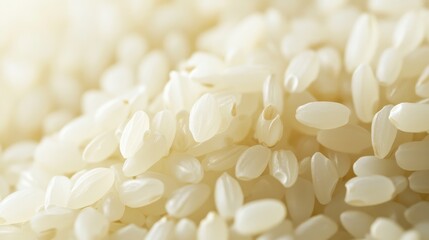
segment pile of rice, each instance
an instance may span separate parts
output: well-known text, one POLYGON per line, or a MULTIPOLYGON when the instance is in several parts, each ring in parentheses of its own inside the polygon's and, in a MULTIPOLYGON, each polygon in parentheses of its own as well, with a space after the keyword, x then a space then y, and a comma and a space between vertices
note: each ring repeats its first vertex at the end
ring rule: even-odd
POLYGON ((429 10, 427 1, 421 0, 113 0, 38 0, 0 0, 0 239, 117 240, 221 240, 226 239, 249 240, 322 240, 326 239, 417 240, 429 239, 429 10))

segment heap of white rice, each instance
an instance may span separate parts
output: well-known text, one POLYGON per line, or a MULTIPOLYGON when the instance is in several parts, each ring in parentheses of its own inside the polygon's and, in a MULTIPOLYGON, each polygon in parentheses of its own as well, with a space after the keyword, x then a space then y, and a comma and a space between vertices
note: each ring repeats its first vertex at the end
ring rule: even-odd
POLYGON ((384 240, 429 240, 429 11, 424 0, 165 0, 38 0, 0 0, 0 239, 117 240, 222 240, 226 239, 289 240, 359 239, 384 240))

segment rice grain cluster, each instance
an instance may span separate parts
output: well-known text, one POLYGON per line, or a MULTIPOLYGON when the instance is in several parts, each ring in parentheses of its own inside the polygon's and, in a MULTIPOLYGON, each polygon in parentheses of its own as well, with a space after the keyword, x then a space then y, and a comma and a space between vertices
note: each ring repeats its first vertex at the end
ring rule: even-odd
POLYGON ((55 1, 0 0, 0 240, 252 240, 337 240, 354 239, 377 240, 429 240, 429 2, 424 0, 92 0, 55 1))

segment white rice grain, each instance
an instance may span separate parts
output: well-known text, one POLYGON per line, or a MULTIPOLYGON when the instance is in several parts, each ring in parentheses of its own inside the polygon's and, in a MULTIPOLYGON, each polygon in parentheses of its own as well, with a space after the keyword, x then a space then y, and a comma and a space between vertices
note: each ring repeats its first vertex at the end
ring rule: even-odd
POLYGON ((414 133, 418 132, 429 131, 429 105, 425 104, 417 103, 408 103, 404 102, 399 104, 392 108, 389 115, 389 119, 395 127, 402 131, 414 133))
POLYGON ((299 177, 294 185, 286 190, 285 199, 288 210, 290 216, 293 221, 298 223, 302 222, 308 218, 312 215, 314 209, 315 199, 314 189, 311 181, 307 180, 303 178, 299 177))
POLYGON ((424 38, 425 32, 425 20, 423 12, 417 11, 410 11, 402 16, 399 20, 396 26, 392 41, 394 47, 398 49, 404 55, 409 53, 420 45, 424 38))
POLYGON ((403 58, 401 53, 397 49, 393 48, 389 48, 384 50, 379 59, 376 71, 377 80, 383 85, 387 85, 388 86, 393 84, 397 81, 401 71, 403 62, 403 58))
POLYGON ((153 178, 140 178, 138 179, 130 180, 123 182, 118 190, 119 196, 122 202, 127 206, 133 208, 137 208, 145 206, 150 204, 158 200, 163 196, 164 192, 164 186, 163 182, 157 179, 153 178))
POLYGON ((136 111, 133 115, 130 120, 126 124, 121 136, 119 146, 120 144, 120 150, 122 155, 126 158, 134 156, 143 144, 143 140, 145 133, 149 130, 150 126, 150 121, 148 116, 145 112, 141 111, 136 111))
POLYGON ((168 167, 167 167, 170 171, 172 175, 176 177, 180 182, 189 183, 197 183, 201 181, 204 175, 204 171, 201 165, 200 161, 191 155, 185 154, 173 154, 169 156, 167 161, 168 167))
POLYGON ((104 237, 108 234, 109 223, 107 219, 100 213, 96 209, 92 208, 84 208, 79 214, 74 225, 74 232, 77 238, 83 240, 100 239, 104 237))
POLYGON ((396 176, 400 176, 404 174, 404 171, 398 166, 396 162, 391 159, 380 159, 374 156, 363 156, 358 158, 353 165, 353 171, 357 176, 361 176, 380 175, 391 177, 396 176))
POLYGON ((348 124, 342 127, 334 129, 326 130, 322 130, 318 132, 317 137, 317 141, 322 145, 327 148, 331 149, 335 151, 346 153, 352 153, 357 154, 372 146, 371 145, 371 139, 369 131, 357 125, 348 124), (353 135, 353 138, 349 137, 353 135))
POLYGON ((255 145, 250 147, 243 152, 240 156, 236 165, 235 170, 235 174, 238 179, 248 181, 256 178, 260 176, 263 172, 267 166, 271 157, 271 150, 268 148, 261 145, 255 145))
POLYGON ((167 57, 163 51, 156 50, 148 53, 141 62, 138 67, 138 71, 137 76, 139 82, 147 89, 148 98, 152 98, 161 91, 163 86, 167 80, 168 76, 168 72, 170 67, 169 65, 169 61, 167 57))
POLYGON ((427 194, 428 192, 429 194, 429 170, 424 170, 426 171, 418 171, 414 172, 408 177, 409 185, 410 189, 414 191, 414 192, 427 194))
POLYGON ((184 218, 177 222, 177 223, 175 226, 175 231, 174 229, 175 235, 175 239, 180 240, 195 240, 197 235, 197 228, 196 224, 192 221, 186 218, 184 218))
POLYGON ((215 171, 224 171, 233 167, 234 167, 242 153, 247 149, 245 146, 239 145, 233 145, 224 148, 220 150, 212 152, 206 155, 202 162, 203 165, 206 170, 215 171))
POLYGON ((429 141, 416 141, 412 142, 402 143, 397 149, 395 153, 396 162, 402 169, 410 171, 423 170, 429 170, 429 164, 426 158, 429 153, 429 141))
POLYGON ((368 206, 377 205, 388 201, 392 199, 395 192, 395 186, 393 182, 388 178, 384 176, 378 175, 373 175, 371 176, 356 177, 349 180, 345 185, 347 190, 345 198, 345 202, 350 205, 355 206, 368 206))
POLYGON ((284 86, 287 92, 301 92, 308 88, 311 83, 315 81, 319 73, 319 62, 316 53, 312 51, 304 51, 293 58, 290 63, 285 73, 284 80, 284 86))
POLYGON ((94 168, 94 169, 87 171, 80 176, 73 185, 71 189, 69 201, 68 206, 73 209, 77 209, 85 207, 90 205, 101 199, 110 189, 114 182, 114 174, 112 170, 108 168, 94 168))
POLYGON ((55 208, 57 207, 38 212, 36 215, 34 215, 30 222, 31 228, 34 231, 39 234, 42 234, 53 230, 60 231, 68 228, 73 225, 77 214, 72 210, 64 208, 55 208))
POLYGON ((291 187, 296 181, 298 177, 299 169, 298 161, 295 155, 292 151, 282 150, 272 152, 271 159, 269 163, 270 174, 275 178, 285 187, 291 187))
POLYGON ((273 106, 277 112, 281 115, 283 111, 284 98, 282 89, 281 84, 277 81, 275 77, 271 75, 271 76, 264 81, 262 93, 263 95, 263 104, 265 108, 269 106, 273 106))
POLYGON ((30 220, 43 204, 44 200, 44 193, 42 190, 29 188, 27 189, 16 191, 12 193, 5 198, 0 202, 0 218, 3 224, 11 224, 22 223, 30 220))
POLYGON ((339 103, 333 102, 329 102, 319 101, 317 102, 311 102, 303 105, 297 108, 296 112, 295 117, 298 121, 307 126, 319 129, 331 129, 340 127, 346 125, 349 121, 350 116, 351 112, 347 107, 339 103))
POLYGON ((175 138, 176 130, 176 118, 174 114, 170 111, 166 110, 164 110, 154 114, 156 115, 152 118, 152 122, 151 125, 153 130, 156 131, 160 132, 165 137, 166 141, 166 145, 167 145, 169 149, 172 145, 175 138))
POLYGON ((45 138, 37 147, 35 151, 34 156, 35 162, 48 169, 52 172, 61 174, 64 173, 72 173, 77 171, 81 169, 85 166, 85 162, 82 160, 81 153, 76 145, 63 141, 59 141, 55 139, 51 138, 45 138))
POLYGON ((325 240, 329 239, 337 232, 338 228, 337 224, 333 220, 328 217, 324 215, 316 215, 297 226, 296 231, 296 235, 297 239, 301 240, 308 239, 316 239, 325 240), (318 229, 320 231, 314 231, 314 229, 318 229))
POLYGON ((424 222, 429 220, 429 202, 427 201, 420 201, 407 208, 404 213, 405 218, 409 223, 413 225, 417 225, 419 223, 424 222))
POLYGON ((274 146, 282 138, 283 130, 283 124, 279 114, 273 106, 267 106, 262 112, 257 121, 254 136, 260 143, 270 147, 274 146))
POLYGON ((102 199, 102 204, 101 202, 102 208, 101 208, 103 215, 105 215, 109 220, 110 221, 116 221, 120 220, 123 216, 125 212, 125 206, 120 199, 117 192, 113 191, 109 193, 102 199))
POLYGON ((138 226, 134 225, 135 224, 130 224, 118 230, 111 236, 112 240, 119 240, 123 239, 134 240, 144 239, 147 234, 147 230, 138 226))
POLYGON ((227 240, 228 238, 228 228, 227 224, 224 219, 213 212, 209 212, 206 217, 202 220, 201 219, 200 225, 198 229, 197 236, 198 239, 215 240, 227 240))
POLYGON ((69 199, 72 186, 72 183, 69 178, 68 178, 64 176, 54 176, 49 182, 49 183, 46 190, 45 197, 45 201, 44 205, 46 210, 47 209, 53 207, 67 207, 67 206, 69 199))
POLYGON ((326 204, 330 202, 337 183, 339 179, 338 173, 336 168, 333 162, 329 159, 319 152, 316 152, 311 158, 311 170, 314 190, 316 197, 321 204, 326 204))
POLYGON ((209 186, 205 184, 189 184, 191 185, 186 185, 172 193, 171 197, 167 201, 165 207, 166 211, 172 216, 176 217, 180 217, 180 218, 188 216, 194 212, 203 205, 210 195, 211 191, 209 186))
POLYGON ((243 193, 241 188, 239 182, 232 177, 226 173, 223 173, 217 180, 215 186, 215 204, 218 211, 221 216, 227 219, 233 218, 237 210, 243 205, 244 199, 243 193))
POLYGON ((163 217, 153 225, 145 237, 146 240, 168 240, 173 238, 174 236, 174 229, 175 225, 173 221, 169 220, 165 217, 163 217))
POLYGON ((392 105, 388 105, 383 107, 380 111, 376 113, 372 121, 371 130, 371 138, 373 149, 375 156, 380 157, 378 158, 383 158, 387 156, 391 150, 397 134, 397 130, 395 126, 389 121, 389 117, 391 110, 393 107, 392 105))
POLYGON ((137 153, 131 158, 127 158, 123 166, 123 171, 126 176, 135 176, 139 174, 143 173, 149 169, 163 157, 168 154, 167 144, 166 140, 164 136, 157 132, 152 132, 144 136, 143 145, 137 153))
POLYGON ((190 113, 189 120, 189 129, 193 136, 196 142, 203 142, 208 140, 218 133, 221 126, 221 113, 217 102, 213 95, 209 94, 205 94, 196 101, 193 106, 190 113))
POLYGON ((365 13, 360 15, 358 19, 354 23, 352 31, 349 36, 345 51, 345 65, 348 71, 349 72, 353 72, 359 65, 363 64, 370 63, 375 54, 378 46, 379 36, 379 29, 377 19, 373 15, 365 14, 365 13))
POLYGON ((375 113, 379 100, 379 87, 377 81, 374 76, 373 72, 371 68, 368 64, 360 64, 353 73, 352 80, 352 85, 351 87, 353 103, 357 116, 361 121, 366 123, 371 121, 375 113))
POLYGON ((360 211, 353 210, 349 210, 342 213, 341 213, 340 217, 341 223, 347 232, 349 232, 353 237, 358 238, 364 238, 365 236, 370 230, 371 225, 374 220, 374 218, 370 215, 364 212, 360 211))
POLYGON ((403 231, 403 229, 396 223, 392 220, 388 218, 384 218, 380 217, 382 218, 377 218, 371 225, 370 232, 371 236, 377 239, 394 239, 402 235, 403 231))
POLYGON ((264 200, 253 201, 250 203, 246 204, 239 209, 238 210, 235 216, 234 227, 239 233, 246 235, 255 235, 276 226, 278 224, 286 217, 286 208, 280 201, 272 199, 262 199, 264 200), (264 222, 259 220, 264 219, 264 222))
POLYGON ((116 150, 118 146, 118 140, 115 135, 112 131, 108 131, 95 137, 85 148, 82 155, 83 160, 87 162, 92 163, 100 162, 106 159, 112 155, 116 150))
POLYGON ((98 108, 94 116, 94 122, 98 125, 103 127, 106 129, 114 129, 126 120, 129 114, 130 108, 129 102, 125 99, 121 98, 116 98, 107 102, 98 108))
POLYGON ((84 115, 73 120, 68 123, 61 129, 59 133, 59 137, 61 140, 71 142, 79 146, 88 140, 94 137, 100 132, 99 127, 95 124, 92 116, 88 116, 84 115))

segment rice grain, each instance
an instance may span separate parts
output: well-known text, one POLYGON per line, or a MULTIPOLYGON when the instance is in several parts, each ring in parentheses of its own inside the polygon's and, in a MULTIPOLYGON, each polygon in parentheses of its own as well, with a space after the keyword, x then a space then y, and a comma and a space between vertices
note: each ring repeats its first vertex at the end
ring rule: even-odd
POLYGON ((157 179, 153 178, 138 178, 140 179, 130 180, 123 182, 118 190, 119 196, 122 202, 127 206, 133 208, 137 208, 145 206, 150 204, 156 201, 161 198, 164 193, 164 186, 163 182, 157 179))
POLYGON ((295 155, 292 151, 282 150, 272 152, 271 159, 269 163, 270 174, 275 178, 285 187, 291 187, 296 181, 298 177, 299 169, 298 161, 295 155))
POLYGON ((237 178, 241 180, 248 181, 256 178, 260 176, 266 168, 269 162, 271 155, 271 150, 268 148, 261 145, 255 145, 250 147, 243 152, 240 156, 237 162, 235 169, 235 174, 237 178))
POLYGON ((372 15, 364 13, 358 17, 353 26, 352 30, 348 39, 345 51, 345 65, 348 71, 349 72, 353 72, 359 65, 363 64, 370 63, 376 52, 379 43, 379 28, 377 19, 372 15))
POLYGON ((79 214, 76 219, 74 226, 74 232, 77 238, 85 240, 98 239, 105 237, 108 233, 109 223, 105 217, 94 208, 84 208, 79 214))
POLYGON ((250 203, 243 205, 237 212, 235 216, 234 227, 239 233, 246 235, 255 235, 276 226, 278 224, 286 217, 286 208, 280 201, 271 199, 262 199, 264 200, 253 201, 250 203), (260 219, 265 219, 261 223, 260 219))
POLYGON ((350 116, 351 112, 347 107, 341 104, 334 102, 327 102, 320 101, 316 102, 311 102, 303 105, 297 108, 295 116, 298 121, 307 126, 319 129, 332 129, 340 127, 346 125, 349 121, 350 116))
POLYGON ((5 198, 0 202, 0 218, 3 224, 13 224, 22 223, 30 220, 33 216, 43 204, 44 200, 44 194, 43 190, 30 188, 28 189, 20 190, 12 193, 5 198), (29 198, 32 201, 28 202, 29 198))
POLYGON ((295 92, 301 92, 308 88, 311 83, 315 81, 319 73, 319 64, 317 56, 315 52, 311 51, 304 51, 293 58, 290 63, 285 73, 284 80, 284 86, 286 91, 294 93, 295 92))
POLYGON ((372 175, 370 176, 356 177, 349 180, 345 185, 347 190, 345 198, 345 202, 350 205, 355 206, 371 206, 380 204, 388 201, 392 199, 395 192, 395 186, 393 182, 389 178, 379 175, 372 175))
POLYGON ((402 169, 410 171, 425 170, 429 170, 429 164, 426 158, 429 153, 429 141, 416 141, 412 142, 402 143, 397 149, 395 153, 396 162, 402 169))
POLYGON ((389 117, 391 111, 393 107, 392 105, 385 105, 380 111, 376 113, 372 121, 371 130, 371 140, 373 148, 374 155, 380 158, 383 158, 387 156, 391 150, 397 134, 397 130, 395 126, 390 122, 389 117))
POLYGON ((368 64, 360 64, 353 73, 351 87, 353 103, 356 113, 357 117, 363 122, 367 123, 371 121, 375 113, 379 100, 379 89, 377 81, 374 76, 373 72, 371 68, 368 64))
POLYGON ((209 212, 207 216, 202 220, 198 229, 197 236, 198 239, 215 240, 227 240, 228 238, 228 228, 227 224, 224 219, 213 212, 209 212))
POLYGON ((389 115, 389 119, 395 127, 402 131, 407 132, 415 133, 420 132, 429 131, 429 105, 425 104, 417 103, 405 103, 405 102, 397 105, 392 108, 389 115))
POLYGON ((364 212, 360 211, 353 210, 349 210, 342 213, 341 213, 340 217, 341 223, 343 226, 353 237, 358 238, 364 238, 366 234, 370 231, 371 225, 374 220, 374 218, 370 215, 364 212))
POLYGON ((165 207, 166 211, 172 216, 176 217, 181 218, 188 216, 194 212, 203 205, 210 195, 211 191, 209 186, 205 184, 190 184, 180 188, 172 193, 171 197, 167 201, 165 207))
POLYGON ((221 216, 227 219, 233 218, 237 210, 243 205, 244 199, 243 193, 241 188, 239 182, 232 177, 226 173, 223 173, 217 180, 215 186, 215 203, 217 210, 221 216))
POLYGON ((106 132, 95 137, 85 148, 82 155, 83 160, 87 162, 92 163, 100 162, 106 159, 112 155, 116 150, 118 145, 118 141, 114 133, 110 131, 111 132, 106 132))
POLYGON ((297 226, 296 230, 296 237, 301 240, 308 239, 316 239, 325 240, 329 239, 337 232, 338 228, 337 224, 332 220, 328 217, 324 215, 316 215, 297 226), (314 229, 318 229, 320 231, 314 231, 314 229))
POLYGON ((120 144, 120 150, 122 155, 126 158, 134 156, 143 144, 144 135, 148 131, 150 127, 150 123, 148 115, 142 111, 136 111, 132 116, 130 120, 126 124, 121 136, 119 146, 120 144))
POLYGON ((76 181, 73 185, 71 189, 69 201, 68 206, 73 209, 77 209, 85 207, 90 205, 101 199, 110 189, 114 182, 114 174, 112 170, 107 168, 94 168, 82 174, 76 181))
POLYGON ((196 101, 193 106, 190 113, 189 120, 189 129, 196 142, 203 142, 208 140, 218 133, 219 128, 220 130, 222 120, 219 105, 213 95, 209 94, 205 94, 196 101))
POLYGON ((315 195, 318 201, 323 205, 329 203, 331 200, 332 195, 334 191, 339 178, 337 170, 333 162, 325 156, 319 152, 316 152, 311 158, 311 169, 313 184, 315 195))
POLYGON ((418 171, 414 172, 408 177, 409 185, 410 189, 418 193, 422 193, 426 194, 429 193, 429 170, 424 170, 426 171, 418 171))
POLYGON ((376 76, 380 84, 389 86, 393 84, 397 81, 401 71, 403 62, 402 55, 397 49, 393 48, 388 49, 384 50, 380 57, 376 71, 376 76))

